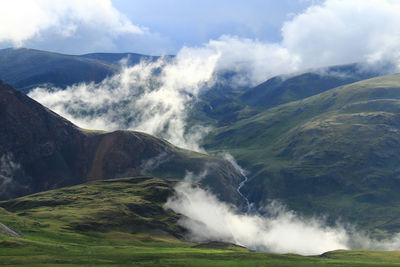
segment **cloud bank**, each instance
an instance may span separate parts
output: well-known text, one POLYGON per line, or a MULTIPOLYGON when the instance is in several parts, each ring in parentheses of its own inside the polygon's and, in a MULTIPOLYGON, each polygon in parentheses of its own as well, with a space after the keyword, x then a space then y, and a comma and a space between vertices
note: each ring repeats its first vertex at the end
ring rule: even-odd
POLYGON ((389 0, 354 0, 350 1, 340 0, 328 0, 320 5, 314 5, 284 24, 282 28, 282 46, 289 50, 292 55, 298 57, 300 68, 314 67, 355 62, 389 60, 393 60, 399 63, 400 47, 400 2, 389 0))
POLYGON ((207 126, 195 125, 187 128, 186 120, 191 106, 203 88, 208 87, 213 81, 213 71, 219 55, 203 51, 196 53, 183 49, 174 59, 162 58, 155 62, 142 62, 132 67, 125 67, 120 73, 97 84, 92 83, 74 85, 65 89, 55 89, 49 90, 42 88, 37 88, 30 92, 29 96, 80 126, 86 128, 107 130, 128 129, 146 132, 166 139, 175 145, 198 151, 203 151, 198 145, 203 136, 210 130, 207 126))
MULTIPOLYGON (((237 78, 247 79, 253 84, 266 79, 270 76, 308 68, 364 61, 374 62, 384 60, 394 61, 398 64, 400 56, 400 2, 393 0, 328 0, 316 2, 300 13, 291 15, 281 28, 281 40, 268 43, 268 36, 260 40, 237 36, 226 35, 199 46, 203 49, 217 51, 222 54, 218 65, 220 69, 246 70, 248 75, 237 78)), ((70 53, 109 51, 119 52, 123 51, 160 53, 164 54, 176 51, 168 37, 152 31, 144 25, 137 25, 121 12, 115 8, 111 0, 77 0, 61 1, 39 0, 2 1, 0 12, 0 44, 8 44, 14 46, 30 46, 70 53)))
MULTIPOLYGON (((97 51, 111 51, 139 49, 137 45, 150 46, 152 41, 161 46, 169 46, 168 41, 157 34, 150 32, 148 28, 133 23, 113 6, 111 0, 74 0, 62 1, 40 0, 14 0, 12 1, 2 1, 0 11, 0 44, 18 47, 25 46, 51 50, 57 49, 59 51, 69 53, 81 53, 97 51)), ((155 52, 161 52, 166 49, 160 49, 155 52)))
POLYGON ((274 215, 269 218, 256 215, 246 215, 240 214, 231 206, 218 200, 214 195, 202 189, 190 185, 186 183, 182 183, 175 187, 176 192, 176 196, 168 200, 165 207, 173 210, 178 213, 185 215, 180 221, 180 224, 190 230, 190 234, 188 238, 193 241, 202 241, 215 240, 233 243, 239 245, 255 250, 282 253, 296 253, 304 255, 313 255, 320 254, 327 251, 338 249, 347 249, 348 237, 344 228, 340 227, 335 228, 326 226, 320 221, 316 219, 303 219, 295 215, 293 212, 287 211, 277 204, 268 207, 274 215))
POLYGON ((218 241, 227 242, 243 246, 253 250, 278 253, 294 253, 302 255, 318 255, 328 251, 340 249, 375 250, 400 250, 400 234, 394 235, 392 239, 382 240, 373 239, 364 234, 358 233, 353 227, 340 225, 328 226, 323 219, 315 218, 303 218, 295 213, 284 208, 281 204, 274 202, 267 206, 268 217, 257 214, 240 214, 235 207, 220 201, 211 193, 187 183, 181 183, 175 187, 176 195, 168 200, 165 207, 183 215, 179 222, 183 226, 189 230, 188 239, 195 242, 210 241, 218 241))

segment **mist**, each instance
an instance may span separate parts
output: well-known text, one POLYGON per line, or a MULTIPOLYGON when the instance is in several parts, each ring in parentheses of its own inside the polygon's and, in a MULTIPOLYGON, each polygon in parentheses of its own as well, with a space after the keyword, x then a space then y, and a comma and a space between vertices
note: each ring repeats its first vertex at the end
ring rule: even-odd
MULTIPOLYGON (((118 74, 97 84, 92 83, 72 85, 66 88, 37 88, 30 92, 29 96, 83 128, 106 130, 126 129, 142 131, 164 138, 178 146, 198 151, 205 152, 199 144, 204 136, 213 128, 209 125, 200 124, 194 125, 187 121, 188 114, 202 93, 213 88, 214 84, 226 73, 232 74, 230 78, 224 81, 224 87, 245 89, 256 85, 276 75, 285 75, 333 65, 360 62, 360 71, 367 71, 385 68, 381 73, 390 73, 398 71, 400 64, 400 41, 397 37, 400 14, 397 2, 389 1, 358 0, 352 1, 328 0, 320 4, 312 5, 304 11, 289 18, 281 27, 282 38, 281 42, 271 42, 230 35, 224 35, 197 46, 185 46, 180 49, 174 58, 161 58, 155 62, 143 61, 139 64, 131 67, 123 66, 118 74)), ((339 76, 347 73, 334 73, 339 76)))
POLYGON ((3 199, 7 199, 12 196, 16 192, 21 192, 25 193, 28 192, 28 188, 24 185, 24 181, 28 178, 24 173, 19 163, 15 161, 13 154, 9 152, 10 153, 5 153, 0 156, 0 193, 3 197, 3 199))
POLYGON ((319 255, 325 252, 340 249, 369 250, 400 250, 400 234, 394 235, 391 239, 379 240, 370 237, 364 233, 358 231, 352 226, 338 223, 330 227, 322 217, 305 218, 285 208, 284 204, 274 201, 264 208, 269 215, 265 216, 256 213, 246 214, 239 212, 236 207, 218 200, 216 196, 206 190, 189 183, 182 182, 175 187, 176 195, 168 200, 164 207, 183 215, 179 222, 184 227, 188 229, 189 233, 186 238, 194 242, 217 241, 227 242, 242 246, 257 251, 279 253, 294 253, 302 255, 319 255))
POLYGON ((186 127, 187 112, 196 100, 202 88, 209 87, 212 83, 213 70, 219 54, 200 53, 196 55, 183 51, 173 59, 160 58, 157 62, 144 61, 132 67, 124 66, 120 73, 97 84, 91 83, 87 84, 83 83, 71 86, 64 89, 56 89, 37 88, 30 92, 29 96, 83 128, 106 130, 110 131, 120 129, 127 129, 146 132, 163 138, 178 146, 197 151, 203 151, 198 144, 203 137, 211 129, 205 125, 195 125, 191 127, 186 127))
POLYGON ((326 227, 323 222, 316 219, 303 219, 292 212, 286 210, 280 205, 276 203, 268 207, 270 213, 275 215, 268 218, 255 214, 251 215, 247 214, 241 214, 232 206, 226 203, 221 202, 213 195, 207 191, 187 183, 182 183, 175 187, 176 192, 176 196, 168 200, 165 207, 185 216, 180 220, 180 224, 190 230, 188 239, 196 242, 214 240, 228 242, 246 247, 253 250, 280 253, 295 253, 303 255, 313 255, 320 254, 326 251, 338 249, 348 249, 348 236, 344 228, 340 227, 326 227))
MULTIPOLYGON (((200 141, 212 129, 212 125, 198 124, 188 121, 190 110, 206 90, 212 90, 220 75, 227 73, 233 74, 225 85, 232 88, 249 88, 274 76, 334 65, 358 62, 368 71, 371 66, 391 66, 389 72, 397 71, 400 64, 399 5, 393 1, 350 1, 328 0, 319 5, 313 5, 302 13, 294 15, 282 25, 282 41, 270 42, 228 35, 223 35, 198 46, 182 47, 174 58, 161 58, 155 62, 143 61, 134 66, 122 66, 119 73, 99 83, 82 83, 63 88, 37 88, 30 92, 29 96, 83 128, 106 130, 128 129, 146 132, 165 139, 178 146, 205 153, 200 141)), ((350 227, 341 225, 328 226, 322 218, 304 218, 275 202, 265 208, 271 216, 265 217, 255 212, 244 214, 231 205, 221 202, 209 192, 182 182, 176 188, 176 196, 168 200, 166 207, 184 215, 180 223, 190 231, 188 238, 193 241, 219 240, 244 246, 254 250, 281 253, 296 253, 304 255, 314 255, 337 249, 399 249, 400 237, 396 236, 391 240, 377 241, 357 232, 350 227)), ((167 160, 164 155, 142 163, 144 171, 150 171, 167 160)), ((199 173, 186 172, 185 181, 200 182, 207 174, 207 166, 204 171, 199 173)), ((224 158, 232 163, 238 172, 245 176, 245 171, 229 156, 224 158)), ((239 185, 238 193, 247 201, 239 185)), ((346 75, 341 72, 334 75, 346 75)))

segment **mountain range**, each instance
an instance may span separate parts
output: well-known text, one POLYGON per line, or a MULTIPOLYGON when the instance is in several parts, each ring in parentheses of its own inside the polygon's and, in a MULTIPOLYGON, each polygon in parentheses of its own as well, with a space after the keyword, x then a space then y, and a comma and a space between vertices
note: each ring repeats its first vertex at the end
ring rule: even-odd
POLYGON ((121 59, 126 59, 123 63, 129 66, 136 64, 142 60, 154 61, 159 57, 153 56, 149 56, 132 53, 120 53, 116 54, 104 53, 95 53, 80 55, 68 55, 32 49, 22 48, 17 49, 11 48, 0 49, 0 76, 3 81, 22 91, 27 92, 31 89, 39 86, 51 88, 54 87, 64 88, 70 85, 83 82, 99 82, 116 73, 121 67, 121 59))
POLYGON ((41 191, 78 184, 89 181, 122 177, 135 176, 143 173, 156 174, 160 177, 183 179, 188 172, 199 173, 207 166, 209 172, 204 178, 204 183, 210 185, 224 200, 240 204, 240 196, 235 189, 242 179, 241 175, 229 162, 209 156, 178 148, 163 140, 144 133, 128 131, 107 132, 83 130, 6 84, 0 82, 0 109, 1 113, 0 122, 3 126, 0 130, 0 145, 3 161, 2 169, 14 167, 2 180, 0 199, 7 199, 41 191))
POLYGON ((120 60, 128 56, 128 64, 133 65, 142 60, 156 61, 157 57, 134 54, 115 54, 97 53, 78 56, 65 55, 28 49, 5 49, 0 51, 0 79, 6 81, 0 83, 0 198, 0 205, 6 214, 0 220, 17 229, 40 231, 35 221, 49 226, 46 233, 52 235, 54 229, 68 229, 68 236, 75 231, 119 231, 133 233, 161 232, 169 237, 181 239, 186 230, 177 225, 180 215, 160 208, 169 196, 173 195, 173 185, 187 178, 188 173, 199 174, 206 168, 207 172, 200 182, 221 200, 244 209, 245 203, 242 194, 253 204, 253 209, 262 213, 264 207, 272 201, 279 201, 289 209, 305 216, 324 216, 332 226, 339 221, 352 223, 358 228, 382 238, 400 231, 400 167, 400 74, 388 74, 390 67, 372 68, 361 63, 323 68, 294 74, 273 77, 252 88, 232 88, 226 83, 217 84, 200 95, 188 118, 190 124, 206 122, 213 127, 201 144, 210 155, 182 149, 162 139, 145 133, 122 130, 110 132, 81 129, 24 94, 37 85, 62 88, 80 82, 98 82, 118 71, 120 60), (221 152, 230 152, 247 172, 247 181, 238 193, 237 187, 245 179, 244 174, 228 161, 215 155, 221 152), (104 210, 92 205, 97 196, 104 200, 104 210), (27 216, 28 226, 19 219, 13 224, 13 216, 27 216), (53 218, 49 210, 56 210, 57 218, 53 218), (126 215, 126 221, 109 219, 122 217, 126 215), (63 209, 77 217, 72 219, 63 209), (132 191, 137 198, 127 197, 132 191), (60 217, 66 224, 60 226, 60 217), (139 228, 131 229, 136 223, 139 228))

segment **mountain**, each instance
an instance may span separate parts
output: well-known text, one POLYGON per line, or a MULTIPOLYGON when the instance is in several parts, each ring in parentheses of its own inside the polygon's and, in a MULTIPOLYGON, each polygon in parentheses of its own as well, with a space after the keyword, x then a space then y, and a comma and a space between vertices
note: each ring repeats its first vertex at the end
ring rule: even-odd
POLYGON ((207 185, 222 199, 237 204, 244 204, 236 189, 243 177, 230 163, 224 160, 182 149, 176 147, 166 141, 144 133, 129 131, 103 132, 83 130, 6 84, 1 82, 0 87, 0 150, 0 199, 8 199, 36 192, 83 183, 87 181, 132 176, 144 173, 155 174, 162 178, 173 178, 182 179, 189 173, 201 173, 207 168, 207 174, 202 182, 207 185))
POLYGON ((59 87, 61 88, 78 83, 87 82, 85 83, 93 82, 97 83, 114 74, 121 68, 120 60, 126 59, 125 64, 129 66, 135 65, 142 60, 151 61, 156 61, 159 57, 155 56, 150 56, 132 53, 93 53, 81 55, 67 55, 63 54, 24 48, 9 48, 5 49, 0 49, 0 79, 11 85, 17 89, 25 92, 29 92, 29 90, 38 86, 49 87, 59 87))
POLYGON ((261 207, 270 200, 280 200, 294 210, 307 214, 319 214, 330 215, 332 220, 341 219, 355 223, 360 227, 371 230, 376 228, 388 232, 400 231, 400 198, 398 192, 400 188, 400 158, 398 152, 400 148, 400 74, 396 74, 369 79, 335 88, 307 98, 274 107, 251 117, 217 129, 211 133, 205 142, 205 147, 209 150, 226 150, 231 152, 249 172, 249 182, 242 188, 248 198, 261 207))
POLYGON ((374 66, 366 64, 354 63, 354 64, 334 66, 330 67, 316 69, 308 72, 298 74, 284 75, 274 77, 260 84, 255 87, 245 91, 240 97, 243 102, 251 106, 256 106, 264 108, 270 108, 279 105, 306 98, 339 86, 386 74, 391 73, 392 69, 391 65, 383 66, 374 66))
POLYGON ((155 61, 159 58, 161 57, 157 56, 151 56, 134 53, 88 53, 90 54, 79 55, 78 57, 96 60, 114 65, 120 65, 121 61, 121 60, 126 59, 125 65, 126 63, 129 67, 130 66, 137 64, 142 60, 149 61, 155 61))
POLYGON ((232 78, 235 74, 218 75, 212 88, 204 90, 194 108, 191 112, 191 119, 201 124, 205 121, 219 127, 229 125, 252 116, 275 106, 306 98, 334 88, 343 85, 394 72, 394 67, 389 64, 381 64, 355 63, 354 64, 342 65, 313 69, 304 72, 275 76, 260 84, 254 87, 249 88, 245 87, 234 88, 230 86, 232 78))
POLYGON ((117 66, 97 60, 86 58, 25 48, 15 49, 9 48, 0 50, 0 79, 10 84, 16 88, 25 92, 37 86, 46 86, 65 87, 74 83, 87 82, 99 82, 108 76, 112 75, 118 70, 117 66))
MULTIPOLYGON (((0 207, 12 213, 21 214, 22 218, 38 219, 35 213, 41 212, 42 223, 50 224, 45 231, 50 228, 65 229, 76 231, 97 231, 101 232, 120 231, 131 233, 141 233, 152 232, 177 238, 182 238, 186 230, 177 224, 179 216, 170 210, 164 210, 163 206, 169 196, 173 195, 173 185, 178 181, 170 181, 143 176, 92 182, 86 184, 43 192, 11 200, 0 202, 0 207)), ((24 226, 17 225, 19 232, 24 226)))

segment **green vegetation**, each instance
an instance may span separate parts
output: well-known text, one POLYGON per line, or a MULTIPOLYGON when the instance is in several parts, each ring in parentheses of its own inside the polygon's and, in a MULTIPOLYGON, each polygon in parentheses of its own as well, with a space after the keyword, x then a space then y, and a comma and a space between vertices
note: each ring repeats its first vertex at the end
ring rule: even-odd
POLYGON ((227 244, 218 248, 206 245, 200 247, 193 243, 182 241, 183 229, 177 225, 178 215, 161 207, 171 193, 174 182, 144 176, 140 177, 93 182, 77 186, 44 192, 8 201, 0 202, 0 222, 21 232, 24 238, 14 238, 0 234, 0 265, 52 266, 56 265, 67 266, 109 265, 134 266, 322 266, 330 265, 361 266, 393 266, 400 261, 400 252, 335 251, 316 257, 305 257, 291 254, 281 255, 248 251, 244 248, 227 244))
POLYGON ((360 227, 366 230, 378 229, 388 233, 400 231, 400 197, 397 193, 400 189, 400 170, 398 166, 400 143, 400 75, 389 75, 342 86, 308 98, 271 108, 256 115, 227 126, 218 128, 210 134, 205 143, 206 149, 214 151, 226 150, 231 152, 250 173, 249 181, 243 189, 252 202, 263 203, 269 199, 282 200, 290 208, 308 215, 315 214, 331 215, 330 219, 356 223, 360 227))
POLYGON ((348 65, 334 66, 317 70, 314 71, 293 76, 280 76, 274 77, 259 85, 244 92, 240 97, 241 100, 252 106, 259 106, 264 108, 268 108, 313 96, 339 86, 355 82, 376 76, 381 75, 381 74, 371 71, 370 72, 362 71, 362 67, 358 64, 350 64, 348 65))

